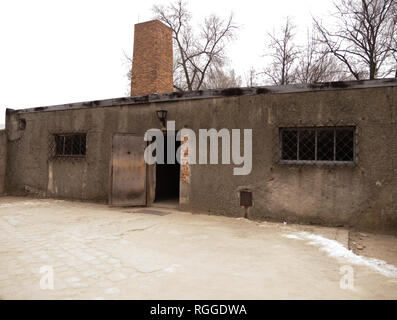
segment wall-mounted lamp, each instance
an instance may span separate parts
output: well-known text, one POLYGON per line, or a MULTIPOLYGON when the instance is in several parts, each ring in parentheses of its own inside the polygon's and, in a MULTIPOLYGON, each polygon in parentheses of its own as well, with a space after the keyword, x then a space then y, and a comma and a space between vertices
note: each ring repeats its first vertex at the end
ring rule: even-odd
POLYGON ((156 113, 158 118, 161 122, 164 128, 166 125, 166 120, 167 114, 167 110, 157 110, 156 113))

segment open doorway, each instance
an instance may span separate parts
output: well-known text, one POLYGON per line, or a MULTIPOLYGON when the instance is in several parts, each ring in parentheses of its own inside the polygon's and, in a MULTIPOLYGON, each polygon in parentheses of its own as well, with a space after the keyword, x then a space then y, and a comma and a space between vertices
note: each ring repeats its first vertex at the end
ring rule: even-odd
MULTIPOLYGON (((175 157, 175 163, 167 163, 167 150, 169 149, 167 135, 164 138, 164 164, 156 164, 156 178, 155 199, 154 204, 169 207, 177 207, 179 203, 180 175, 180 164, 175 157)), ((172 138, 175 142, 175 152, 179 149, 181 142, 177 141, 175 136, 172 136, 172 138)))

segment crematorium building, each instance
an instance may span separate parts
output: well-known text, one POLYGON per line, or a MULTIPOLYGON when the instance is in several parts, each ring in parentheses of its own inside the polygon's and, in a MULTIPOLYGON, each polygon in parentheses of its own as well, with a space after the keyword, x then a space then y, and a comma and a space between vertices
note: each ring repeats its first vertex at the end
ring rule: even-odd
MULTIPOLYGON (((6 111, 6 128, 0 132, 0 193, 109 203, 114 206, 150 206, 160 202, 174 203, 179 209, 242 218, 247 212, 250 219, 284 221, 354 227, 359 229, 397 233, 397 79, 336 82, 313 84, 220 89, 188 92, 173 92, 172 34, 170 29, 157 20, 135 25, 134 49, 130 97, 6 111), (236 164, 193 164, 185 161, 193 147, 188 137, 175 142, 180 151, 181 164, 147 164, 144 160, 144 151, 147 144, 143 138, 148 129, 164 127, 165 121, 175 121, 175 129, 189 128, 199 136, 199 129, 240 129, 241 137, 244 129, 252 129, 252 171, 246 175, 233 175, 236 164)), ((245 150, 242 139, 241 154, 245 150)))

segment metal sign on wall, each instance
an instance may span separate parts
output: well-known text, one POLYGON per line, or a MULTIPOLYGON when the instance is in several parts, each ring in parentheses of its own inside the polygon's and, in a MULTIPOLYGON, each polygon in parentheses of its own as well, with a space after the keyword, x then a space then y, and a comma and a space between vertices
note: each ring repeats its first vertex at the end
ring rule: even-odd
POLYGON ((142 137, 130 134, 115 134, 112 141, 111 170, 110 204, 116 206, 139 206, 146 205, 146 164, 144 160, 145 141, 142 137))

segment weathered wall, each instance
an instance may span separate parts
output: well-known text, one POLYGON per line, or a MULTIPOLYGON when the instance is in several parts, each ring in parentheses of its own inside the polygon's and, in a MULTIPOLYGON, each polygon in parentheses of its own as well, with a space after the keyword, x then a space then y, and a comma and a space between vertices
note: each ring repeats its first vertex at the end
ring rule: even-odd
POLYGON ((5 189, 4 187, 5 185, 5 175, 6 171, 7 155, 7 142, 6 131, 4 130, 0 130, 0 195, 4 193, 5 189))
POLYGON ((243 210, 239 205, 238 197, 240 188, 249 188, 253 190, 254 205, 249 216, 254 219, 269 218, 334 225, 350 225, 365 229, 397 232, 397 167, 396 162, 397 150, 396 137, 397 87, 361 89, 243 96, 179 101, 115 107, 15 114, 7 121, 21 117, 26 119, 27 126, 20 138, 9 143, 7 190, 12 193, 29 192, 45 193, 49 196, 101 201, 106 201, 108 196, 109 164, 112 133, 118 132, 133 133, 143 135, 147 129, 161 127, 154 111, 163 108, 168 110, 168 120, 176 120, 176 128, 188 127, 197 132, 201 128, 253 129, 253 169, 249 176, 233 176, 233 165, 191 165, 189 175, 189 195, 184 194, 183 208, 233 216, 243 216, 243 210), (314 125, 357 125, 357 164, 353 166, 317 165, 289 165, 277 163, 278 149, 278 126, 310 126, 314 125), (73 132, 87 131, 87 160, 64 161, 48 160, 48 138, 50 133, 73 132))

